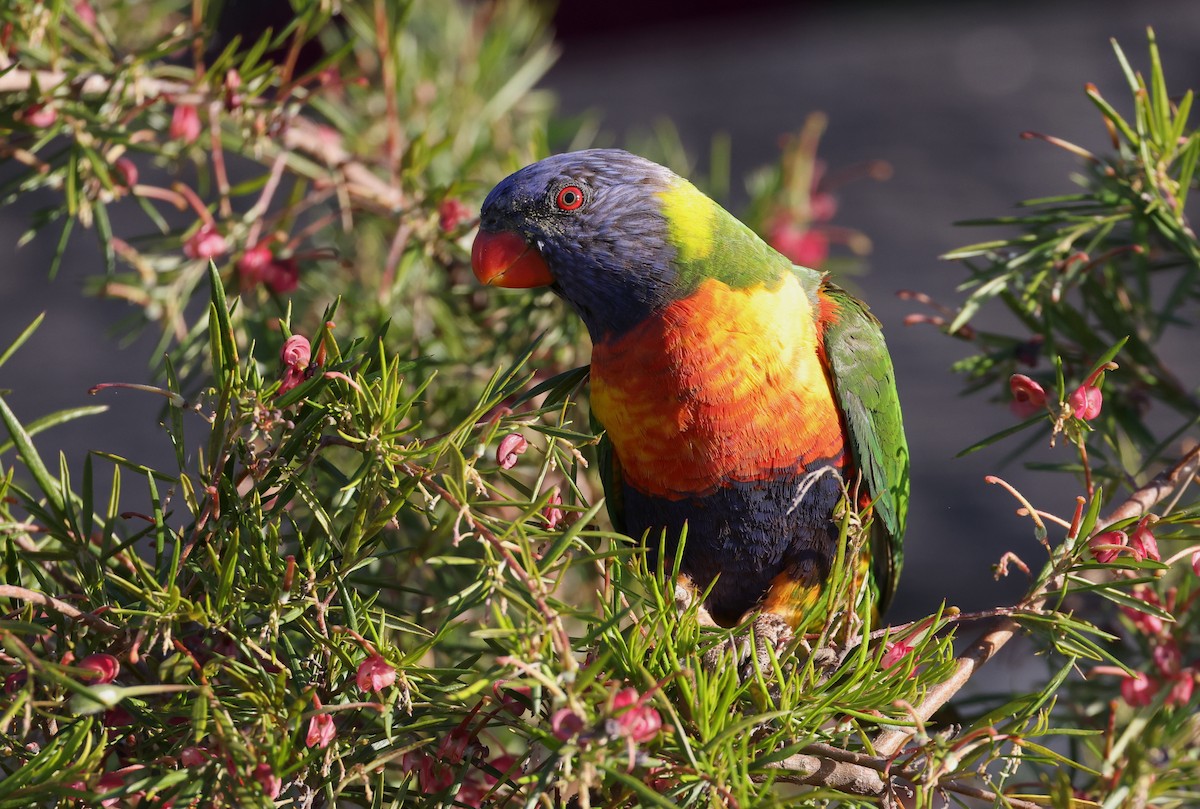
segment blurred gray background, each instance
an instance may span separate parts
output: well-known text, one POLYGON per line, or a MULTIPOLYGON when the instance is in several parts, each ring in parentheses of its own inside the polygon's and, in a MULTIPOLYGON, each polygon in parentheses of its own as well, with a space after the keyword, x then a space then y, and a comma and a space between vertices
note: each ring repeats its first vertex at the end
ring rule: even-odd
MULTIPOLYGON (((899 289, 918 289, 952 305, 963 271, 937 257, 951 248, 992 236, 988 231, 953 227, 954 220, 1007 213, 1019 199, 1070 191, 1075 158, 1047 144, 1018 139, 1024 129, 1053 134, 1100 151, 1107 134, 1082 88, 1092 81, 1124 111, 1129 97, 1108 39, 1117 38, 1137 68, 1147 66, 1145 26, 1156 28, 1170 86, 1176 92, 1200 86, 1200 7, 1195 0, 1092 0, 1088 2, 920 3, 645 2, 567 3, 558 16, 563 56, 543 85, 558 95, 563 115, 594 112, 617 141, 666 117, 675 123, 692 154, 703 157, 717 132, 731 136, 734 178, 777 158, 780 135, 797 130, 809 112, 820 110, 830 117, 820 156, 833 169, 882 158, 895 168, 888 182, 861 181, 842 188, 836 223, 859 228, 875 242, 869 274, 855 281, 886 329, 897 370, 913 459, 913 491, 906 564, 893 616, 897 621, 927 613, 943 599, 968 611, 1004 603, 1021 589, 1023 581, 993 582, 989 566, 1012 549, 1037 566, 1042 560, 1027 523, 1017 518, 1009 495, 983 482, 984 475, 998 472, 1047 510, 1067 515, 1080 486, 1064 477, 999 466, 1005 446, 955 460, 958 450, 1013 422, 1005 406, 957 396, 960 382, 948 369, 967 349, 927 327, 904 328, 903 317, 919 308, 894 296, 899 289)), ((47 318, 37 335, 0 372, 0 388, 19 417, 28 421, 56 409, 92 404, 86 389, 100 381, 146 381, 153 340, 145 338, 120 346, 112 328, 130 310, 120 302, 89 299, 81 293, 82 281, 103 271, 91 234, 76 235, 57 280, 45 277, 54 246, 48 237, 16 249, 30 210, 0 209, 0 242, 9 256, 0 272, 0 346, 5 346, 41 310, 47 318)), ((120 391, 102 396, 111 412, 43 434, 36 442, 50 464, 64 450, 75 469, 87 449, 104 449, 146 464, 166 460, 171 452, 163 430, 155 428, 161 401, 141 394, 120 391)), ((1187 385, 1197 385, 1199 362, 1177 368, 1187 385)))

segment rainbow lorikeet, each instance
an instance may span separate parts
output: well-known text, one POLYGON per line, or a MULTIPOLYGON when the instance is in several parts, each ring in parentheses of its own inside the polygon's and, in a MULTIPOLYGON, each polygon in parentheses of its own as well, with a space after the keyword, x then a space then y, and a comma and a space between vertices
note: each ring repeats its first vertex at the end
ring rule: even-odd
POLYGON ((687 525, 676 596, 682 603, 709 589, 702 616, 721 626, 734 626, 755 609, 757 636, 779 644, 800 626, 829 574, 840 535, 832 512, 848 490, 873 509, 870 571, 881 607, 889 601, 899 574, 908 498, 909 460, 892 365, 879 324, 864 305, 816 270, 796 266, 689 182, 656 163, 619 150, 597 149, 552 156, 508 176, 487 195, 472 252, 473 271, 484 284, 515 288, 551 286, 583 319, 593 343, 590 379, 593 417, 606 431, 600 445, 601 472, 615 528, 636 537, 647 534, 651 544, 666 531, 666 553, 674 555, 680 532, 687 525))

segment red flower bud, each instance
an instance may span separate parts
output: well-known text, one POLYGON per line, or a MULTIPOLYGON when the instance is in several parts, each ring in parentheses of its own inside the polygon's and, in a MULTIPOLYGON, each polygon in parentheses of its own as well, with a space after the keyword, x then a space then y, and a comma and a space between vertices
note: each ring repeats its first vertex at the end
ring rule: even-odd
POLYGON ((264 273, 263 280, 267 287, 276 294, 285 294, 293 291, 297 288, 300 271, 299 264, 294 257, 283 259, 277 258, 268 265, 267 269, 264 273))
POLYGON ((1185 670, 1175 677, 1165 702, 1167 706, 1183 705, 1188 703, 1192 696, 1195 684, 1193 671, 1185 670))
POLYGON ((1122 697, 1130 706, 1135 707, 1150 705, 1158 688, 1157 684, 1152 681, 1143 673, 1138 672, 1131 676, 1126 676, 1119 687, 1122 697))
POLYGON ((1092 385, 1083 384, 1070 394, 1069 401, 1075 417, 1086 421, 1096 418, 1101 412, 1103 399, 1100 389, 1092 385))
POLYGON ((511 469, 517 464, 518 456, 526 451, 528 447, 528 441, 519 433, 510 433, 502 438, 498 446, 496 456, 497 462, 502 469, 511 469))
POLYGON ((1148 515, 1140 520, 1130 537, 1130 547, 1137 560, 1149 559, 1156 561, 1161 561, 1161 557, 1155 536, 1147 525, 1152 516, 1148 515))
POLYGON ((44 129, 49 127, 55 123, 57 119, 57 112, 53 107, 46 103, 36 103, 24 109, 20 114, 21 119, 31 127, 39 129, 44 129))
POLYGON ((130 158, 122 157, 116 160, 114 164, 114 179, 120 184, 128 188, 132 188, 137 183, 139 174, 136 164, 130 158))
POLYGON ((181 104, 174 107, 168 132, 170 139, 189 144, 194 143, 199 137, 201 130, 201 124, 196 106, 185 104, 181 104))
POLYGON ((471 216, 471 210, 460 200, 456 198, 445 198, 438 207, 439 227, 443 233, 450 233, 471 216))
POLYGON ((212 758, 212 754, 204 748, 195 746, 184 747, 180 754, 180 763, 185 767, 193 767, 200 766, 208 762, 212 758))
POLYGON ((644 699, 635 688, 628 687, 617 693, 612 699, 613 712, 621 732, 636 743, 647 741, 655 737, 661 728, 661 718, 657 710, 651 706, 644 704, 644 699))
POLYGON ((264 243, 260 244, 246 250, 236 262, 236 266, 243 288, 249 289, 264 281, 266 269, 274 259, 273 253, 264 243))
POLYGON ((213 223, 205 223, 197 232, 187 239, 183 248, 185 255, 194 259, 208 259, 218 257, 228 252, 228 244, 224 236, 220 234, 213 223))
POLYGON ((1182 655, 1178 646, 1173 641, 1165 644, 1155 646, 1152 652, 1152 659, 1159 672, 1164 678, 1168 678, 1180 672, 1182 667, 1182 655))
POLYGON ((1088 540, 1089 549, 1093 558, 1102 563, 1108 563, 1114 560, 1120 553, 1122 548, 1128 544, 1128 538, 1124 531, 1113 530, 1101 533, 1094 536, 1088 540))
POLYGON ((104 684, 113 682, 120 670, 120 664, 116 657, 103 653, 97 653, 87 656, 76 664, 79 668, 86 669, 92 672, 90 679, 90 684, 104 684))
POLYGON ((1040 384, 1028 376, 1021 374, 1014 374, 1009 378, 1010 390, 1013 398, 1010 404, 1010 410, 1019 418, 1025 419, 1030 418, 1045 408, 1046 402, 1046 393, 1040 384))
POLYGON ((281 778, 275 774, 271 765, 265 762, 256 765, 252 774, 254 779, 259 783, 267 797, 272 800, 278 797, 281 790, 282 784, 281 778))
POLYGON ((560 708, 551 717, 551 731, 555 737, 564 742, 579 734, 584 729, 585 725, 583 718, 569 708, 560 708))
POLYGON ((542 512, 547 524, 547 530, 554 530, 559 524, 563 520, 564 514, 561 508, 557 508, 562 504, 562 498, 558 488, 559 487, 555 487, 546 506, 542 512))

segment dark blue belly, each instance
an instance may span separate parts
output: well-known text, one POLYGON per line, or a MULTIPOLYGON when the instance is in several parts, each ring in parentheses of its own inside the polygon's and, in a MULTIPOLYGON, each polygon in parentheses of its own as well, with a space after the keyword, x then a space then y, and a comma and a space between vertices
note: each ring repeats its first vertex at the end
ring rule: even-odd
POLYGON ((831 515, 843 494, 840 476, 833 472, 814 473, 784 474, 774 480, 730 483, 707 495, 675 500, 645 495, 626 483, 622 489, 626 532, 636 538, 648 534, 646 540, 653 558, 666 528, 666 566, 674 559, 680 533, 686 522, 687 534, 680 571, 689 576, 701 592, 717 579, 706 605, 714 620, 725 626, 733 625, 760 603, 773 579, 786 571, 817 571, 823 579, 829 574, 840 532, 831 515))

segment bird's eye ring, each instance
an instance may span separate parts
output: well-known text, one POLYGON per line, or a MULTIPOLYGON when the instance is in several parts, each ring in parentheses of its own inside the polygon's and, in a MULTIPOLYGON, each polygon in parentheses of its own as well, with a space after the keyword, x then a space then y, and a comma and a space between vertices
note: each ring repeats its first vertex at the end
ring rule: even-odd
POLYGON ((559 191, 556 198, 556 204, 559 209, 563 211, 573 211, 579 208, 583 204, 584 198, 583 192, 578 186, 568 185, 559 191))

